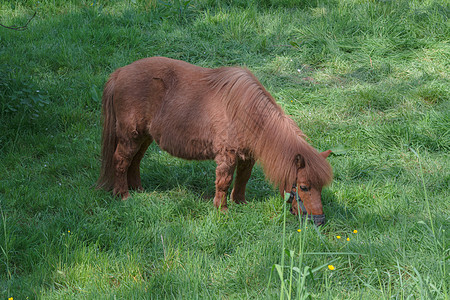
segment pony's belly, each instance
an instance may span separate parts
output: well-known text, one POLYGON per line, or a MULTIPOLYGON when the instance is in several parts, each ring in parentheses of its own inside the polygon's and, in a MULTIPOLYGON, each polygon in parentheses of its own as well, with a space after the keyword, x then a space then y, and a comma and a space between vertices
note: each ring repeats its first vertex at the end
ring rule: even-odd
POLYGON ((192 139, 187 141, 165 138, 157 141, 161 149, 176 157, 177 157, 189 160, 208 160, 216 158, 213 149, 212 141, 196 139, 192 139))

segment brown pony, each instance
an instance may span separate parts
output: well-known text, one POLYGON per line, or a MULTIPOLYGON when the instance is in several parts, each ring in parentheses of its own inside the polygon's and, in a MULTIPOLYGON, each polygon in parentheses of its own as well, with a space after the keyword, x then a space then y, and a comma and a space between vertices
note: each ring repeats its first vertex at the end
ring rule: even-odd
MULTIPOLYGON (((223 210, 227 210, 227 193, 236 168, 236 177, 230 199, 238 203, 245 203, 245 188, 256 160, 260 163, 268 180, 277 186, 282 194, 297 186, 298 195, 304 202, 303 214, 321 216, 319 224, 324 222, 321 198, 321 188, 332 180, 332 170, 326 159, 330 151, 319 153, 304 140, 305 136, 293 121, 289 118, 252 73, 245 69, 233 67, 224 67, 216 69, 202 68, 182 61, 161 57, 153 57, 139 60, 112 73, 104 88, 102 101, 103 108, 102 161, 101 174, 96 186, 111 191, 125 200, 129 196, 129 189, 142 190, 139 167, 146 150, 153 140, 164 150, 174 156, 190 160, 201 160, 214 159, 217 164, 216 173, 214 205, 223 210)), ((300 211, 294 198, 291 211, 295 214, 300 211)))

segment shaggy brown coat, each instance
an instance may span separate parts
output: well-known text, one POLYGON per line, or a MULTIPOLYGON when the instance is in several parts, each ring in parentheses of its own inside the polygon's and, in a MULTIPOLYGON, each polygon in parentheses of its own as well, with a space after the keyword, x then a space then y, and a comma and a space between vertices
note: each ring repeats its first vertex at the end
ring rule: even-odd
POLYGON ((308 213, 323 213, 320 195, 321 188, 332 180, 332 169, 325 158, 330 152, 320 154, 305 141, 305 136, 295 123, 289 118, 253 74, 246 69, 234 67, 224 67, 216 69, 202 68, 182 61, 161 57, 153 57, 139 60, 113 72, 105 86, 102 100, 103 106, 102 164, 98 187, 113 191, 124 199, 129 196, 129 189, 142 189, 139 171, 140 161, 151 142, 156 141, 161 148, 176 157, 199 160, 213 159, 217 162, 215 206, 227 209, 226 195, 236 168, 236 178, 231 197, 235 202, 245 202, 245 188, 255 161, 260 163, 268 180, 280 188, 280 192, 289 191, 293 184, 299 184, 310 189, 301 199, 312 198, 304 201, 308 213))

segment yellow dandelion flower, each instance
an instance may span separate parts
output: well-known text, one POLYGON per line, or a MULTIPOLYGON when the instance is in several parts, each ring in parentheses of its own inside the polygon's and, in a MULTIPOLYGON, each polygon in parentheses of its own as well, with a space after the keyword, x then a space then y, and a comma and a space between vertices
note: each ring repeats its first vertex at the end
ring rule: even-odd
POLYGON ((335 271, 335 267, 332 265, 328 265, 328 268, 333 271, 334 269, 335 271))
POLYGON ((342 237, 338 235, 338 236, 335 237, 338 239, 340 239, 342 237))
POLYGON ((358 231, 356 229, 352 232, 356 234, 358 231))
POLYGON ((297 229, 298 232, 301 232, 301 229, 297 229))
POLYGON ((9 297, 8 300, 13 300, 13 297, 9 297))
POLYGON ((350 241, 350 238, 345 239, 348 241, 350 241))
POLYGON ((69 233, 72 231, 68 230, 68 234, 69 233))

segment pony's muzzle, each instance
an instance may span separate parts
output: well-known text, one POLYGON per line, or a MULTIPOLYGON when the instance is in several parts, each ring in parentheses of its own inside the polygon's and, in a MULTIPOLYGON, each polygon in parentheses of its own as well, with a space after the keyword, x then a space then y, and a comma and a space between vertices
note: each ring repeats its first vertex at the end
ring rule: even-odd
MULTIPOLYGON (((319 227, 320 226, 324 225, 326 222, 326 218, 324 214, 320 215, 309 215, 305 213, 302 214, 302 219, 304 220, 308 219, 307 220, 313 221, 315 225, 319 227)), ((294 215, 298 215, 298 211, 291 207, 290 209, 290 213, 294 215)))
POLYGON ((326 220, 325 215, 308 215, 304 214, 303 217, 305 220, 306 216, 308 220, 313 221, 315 225, 319 227, 320 226, 324 225, 326 222, 326 220))
MULTIPOLYGON (((316 226, 321 226, 325 224, 326 222, 326 220, 325 215, 312 215, 312 217, 313 221, 316 226)), ((310 215, 309 217, 311 217, 310 215)))
POLYGON ((316 226, 321 226, 325 224, 326 223, 326 219, 324 214, 318 215, 314 215, 308 214, 304 205, 297 193, 296 191, 296 187, 295 184, 290 194, 286 193, 285 194, 285 198, 286 202, 291 204, 291 208, 289 209, 290 213, 296 216, 300 213, 302 216, 303 220, 307 219, 308 220, 313 221, 316 226))

